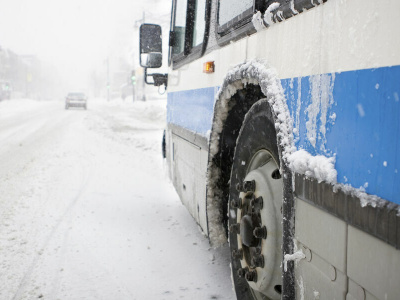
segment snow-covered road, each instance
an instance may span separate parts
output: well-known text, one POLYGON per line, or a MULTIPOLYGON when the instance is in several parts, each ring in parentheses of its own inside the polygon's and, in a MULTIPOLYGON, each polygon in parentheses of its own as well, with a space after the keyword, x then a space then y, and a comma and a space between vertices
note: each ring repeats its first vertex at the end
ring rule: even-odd
POLYGON ((63 101, 40 102, 31 100, 13 100, 0 103, 0 299, 157 299, 234 299, 230 277, 228 248, 212 249, 179 199, 168 179, 160 148, 165 116, 165 100, 130 103, 132 102, 92 100, 87 111, 79 109, 64 110, 63 101))

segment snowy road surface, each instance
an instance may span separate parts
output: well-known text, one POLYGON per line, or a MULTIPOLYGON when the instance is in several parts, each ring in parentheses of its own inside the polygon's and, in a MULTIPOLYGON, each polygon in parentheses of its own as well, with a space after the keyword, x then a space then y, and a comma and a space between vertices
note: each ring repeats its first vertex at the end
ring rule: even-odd
POLYGON ((133 103, 119 101, 111 102, 91 100, 87 111, 79 109, 64 110, 64 104, 60 101, 41 102, 30 100, 11 100, 0 103, 0 299, 165 299, 234 299, 230 277, 228 248, 212 249, 179 199, 167 177, 166 167, 161 157, 160 145, 165 116, 165 100, 133 103))

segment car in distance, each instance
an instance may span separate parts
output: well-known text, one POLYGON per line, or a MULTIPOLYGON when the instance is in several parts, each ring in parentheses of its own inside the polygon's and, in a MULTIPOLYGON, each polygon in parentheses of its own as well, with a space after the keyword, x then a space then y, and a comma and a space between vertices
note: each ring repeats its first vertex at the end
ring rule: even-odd
POLYGON ((69 107, 83 107, 86 111, 87 107, 87 97, 84 93, 78 92, 71 92, 66 96, 65 105, 65 109, 69 109, 69 107))

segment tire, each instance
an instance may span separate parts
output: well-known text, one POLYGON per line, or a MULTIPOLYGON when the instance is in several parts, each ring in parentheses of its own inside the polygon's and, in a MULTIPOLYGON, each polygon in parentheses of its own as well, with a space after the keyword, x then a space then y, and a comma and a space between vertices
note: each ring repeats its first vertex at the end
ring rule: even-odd
POLYGON ((243 300, 266 299, 281 299, 282 287, 282 273, 281 269, 282 257, 282 214, 283 182, 279 170, 279 154, 277 144, 277 138, 273 115, 267 100, 263 99, 255 103, 246 115, 239 133, 233 159, 229 191, 229 239, 232 256, 232 275, 237 299, 243 300))
POLYGON ((163 133, 162 144, 162 156, 165 160, 166 156, 166 132, 165 129, 163 133))

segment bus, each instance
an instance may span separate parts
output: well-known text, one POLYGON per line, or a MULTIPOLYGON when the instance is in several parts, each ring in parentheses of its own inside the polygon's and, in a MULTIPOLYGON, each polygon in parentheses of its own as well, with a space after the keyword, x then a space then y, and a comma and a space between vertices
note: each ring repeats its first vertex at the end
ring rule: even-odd
POLYGON ((140 30, 140 65, 145 68, 146 83, 167 88, 167 121, 163 145, 171 179, 182 201, 215 248, 229 242, 233 285, 238 299, 400 299, 400 101, 400 1, 392 0, 172 0, 169 39, 168 64, 168 74, 152 73, 146 69, 162 67, 162 28, 156 24, 143 24, 140 30))

